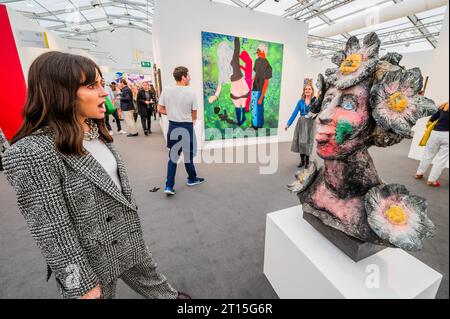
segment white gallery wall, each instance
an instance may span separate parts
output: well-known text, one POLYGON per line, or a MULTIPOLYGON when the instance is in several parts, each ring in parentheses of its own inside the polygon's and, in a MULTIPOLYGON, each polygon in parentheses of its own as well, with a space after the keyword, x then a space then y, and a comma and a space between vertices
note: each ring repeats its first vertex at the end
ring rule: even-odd
MULTIPOLYGON (((433 100, 438 104, 448 102, 449 98, 449 12, 448 5, 442 26, 437 48, 433 52, 432 56, 426 59, 421 58, 422 63, 426 63, 427 71, 422 73, 428 75, 429 75, 429 82, 425 95, 433 100)), ((425 118, 419 120, 413 129, 414 131, 414 136, 411 145, 409 157, 421 161, 425 147, 418 146, 419 143, 426 129, 426 123, 429 118, 425 118)), ((449 168, 449 162, 447 161, 446 167, 449 168)), ((419 62, 419 60, 414 62, 419 62)))
MULTIPOLYGON (((213 107, 210 105, 203 105, 202 55, 201 38, 201 32, 205 31, 280 43, 284 44, 284 57, 282 75, 278 136, 278 141, 288 141, 292 139, 294 129, 285 132, 284 128, 299 99, 307 62, 306 57, 306 48, 308 28, 306 23, 284 18, 213 2, 206 0, 156 0, 153 22, 154 57, 156 63, 161 70, 163 87, 174 84, 172 72, 175 67, 183 65, 189 68, 192 80, 191 85, 197 96, 199 103, 198 121, 195 128, 199 141, 198 145, 204 148, 212 146, 215 142, 203 143, 204 107, 213 107)), ((216 145, 228 146, 221 142, 216 145)), ((162 123, 163 130, 167 124, 162 123)))
POLYGON ((66 40, 67 46, 73 53, 74 49, 76 53, 83 52, 88 52, 89 55, 95 57, 96 62, 101 66, 106 80, 109 81, 113 80, 115 72, 138 73, 144 74, 152 76, 152 68, 141 68, 141 61, 150 61, 153 65, 153 42, 152 35, 137 29, 129 28, 117 28, 115 32, 103 31, 97 33, 90 36, 98 45, 94 48, 89 41, 70 40, 66 40))
POLYGON ((6 7, 14 36, 25 79, 26 81, 28 77, 28 71, 31 64, 38 56, 46 52, 55 50, 60 51, 67 51, 67 47, 62 39, 52 32, 42 27, 36 22, 26 17, 9 7, 6 7), (48 41, 49 48, 43 48, 27 46, 24 46, 20 43, 18 31, 23 31, 46 32, 48 41))

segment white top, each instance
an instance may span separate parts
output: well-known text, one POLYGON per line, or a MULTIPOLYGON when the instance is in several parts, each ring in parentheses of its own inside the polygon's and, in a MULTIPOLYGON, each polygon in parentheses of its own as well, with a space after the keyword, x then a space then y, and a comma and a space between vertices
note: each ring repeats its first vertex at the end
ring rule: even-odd
POLYGON ((83 140, 83 146, 99 163, 105 170, 111 178, 116 185, 121 192, 122 189, 118 172, 117 162, 114 156, 107 146, 99 139, 95 139, 90 141, 83 140))
POLYGON ((169 121, 180 122, 193 122, 192 117, 192 111, 198 108, 197 104, 197 100, 195 92, 188 86, 174 86, 165 88, 161 95, 159 100, 159 104, 165 107, 167 115, 169 121))
POLYGON ((109 99, 112 101, 114 101, 115 97, 115 95, 111 88, 107 85, 106 84, 105 89, 108 94, 109 99))

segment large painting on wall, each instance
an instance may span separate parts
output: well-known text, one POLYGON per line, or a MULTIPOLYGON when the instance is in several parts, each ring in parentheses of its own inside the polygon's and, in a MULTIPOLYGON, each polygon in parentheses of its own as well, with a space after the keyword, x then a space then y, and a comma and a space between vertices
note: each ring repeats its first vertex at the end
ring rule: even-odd
POLYGON ((283 44, 214 33, 202 32, 203 84, 203 89, 205 125, 205 137, 206 141, 219 139, 240 137, 242 130, 253 129, 258 136, 265 135, 276 135, 278 126, 280 96, 283 56, 283 44), (210 133, 212 130, 215 134, 210 133))

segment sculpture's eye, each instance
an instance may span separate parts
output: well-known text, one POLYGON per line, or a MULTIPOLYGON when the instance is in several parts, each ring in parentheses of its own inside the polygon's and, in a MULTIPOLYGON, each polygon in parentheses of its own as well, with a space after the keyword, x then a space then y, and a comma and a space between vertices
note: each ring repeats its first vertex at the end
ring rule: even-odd
POLYGON ((330 104, 332 102, 333 98, 332 96, 329 96, 325 97, 325 98, 322 104, 322 108, 323 110, 327 108, 330 104))
POLYGON ((341 104, 342 108, 348 111, 351 111, 356 109, 357 104, 356 100, 353 96, 347 95, 349 96, 344 96, 341 104))

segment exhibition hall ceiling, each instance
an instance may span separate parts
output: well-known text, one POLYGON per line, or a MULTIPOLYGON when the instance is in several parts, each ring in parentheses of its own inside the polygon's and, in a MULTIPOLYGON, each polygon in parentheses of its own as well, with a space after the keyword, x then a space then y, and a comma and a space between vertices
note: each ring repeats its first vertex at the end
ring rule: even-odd
MULTIPOLYGON (((308 55, 316 57, 325 57, 330 56, 337 50, 341 49, 349 37, 353 35, 362 36, 372 31, 376 31, 382 42, 382 51, 394 51, 402 53, 428 50, 436 47, 446 8, 446 5, 434 9, 399 18, 361 29, 357 29, 329 37, 314 36, 315 32, 328 26, 352 20, 356 16, 366 13, 368 17, 376 17, 376 12, 402 2, 414 4, 415 0, 235 0, 209 0, 215 2, 240 7, 244 10, 253 10, 283 17, 287 19, 294 19, 308 23, 310 28, 310 36, 308 42, 308 55)), ((42 26, 57 33, 65 38, 89 41, 93 34, 102 31, 108 30, 112 32, 119 28, 128 28, 137 29, 148 33, 152 33, 153 10, 154 0, 127 0, 123 1, 103 0, 0 0, 8 6, 35 20, 42 26)))

